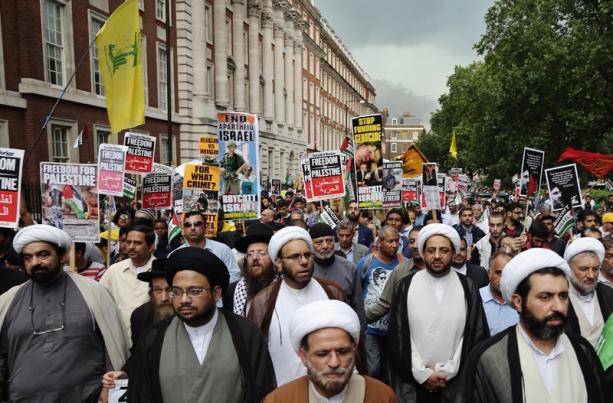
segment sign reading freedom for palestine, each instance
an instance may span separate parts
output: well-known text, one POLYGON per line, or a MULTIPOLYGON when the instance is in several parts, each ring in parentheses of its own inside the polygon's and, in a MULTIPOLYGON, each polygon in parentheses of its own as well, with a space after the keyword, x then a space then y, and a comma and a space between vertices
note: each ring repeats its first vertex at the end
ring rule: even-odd
POLYGON ((0 227, 14 228, 18 226, 20 206, 20 197, 19 192, 21 188, 22 164, 23 164, 24 150, 0 148, 0 227))
POLYGON ((128 147, 128 150, 126 156, 125 168, 126 172, 139 174, 151 173, 153 169, 153 165, 155 149, 156 138, 151 136, 140 134, 130 133, 126 133, 124 140, 124 145, 128 147))

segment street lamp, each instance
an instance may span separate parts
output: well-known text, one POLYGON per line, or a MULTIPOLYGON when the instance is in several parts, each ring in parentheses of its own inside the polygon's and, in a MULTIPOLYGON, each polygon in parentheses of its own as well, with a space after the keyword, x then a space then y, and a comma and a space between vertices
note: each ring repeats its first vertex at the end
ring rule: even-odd
POLYGON ((345 106, 345 130, 346 138, 349 134, 348 129, 348 114, 349 104, 354 102, 358 102, 361 104, 365 104, 366 102, 365 100, 360 98, 355 98, 357 99, 351 99, 346 101, 345 106))

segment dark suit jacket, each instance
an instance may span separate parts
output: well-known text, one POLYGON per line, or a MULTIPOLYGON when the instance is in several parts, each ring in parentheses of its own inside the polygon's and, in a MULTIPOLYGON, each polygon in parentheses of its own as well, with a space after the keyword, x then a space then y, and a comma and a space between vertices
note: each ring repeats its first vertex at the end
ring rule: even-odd
POLYGON ((358 228, 358 239, 357 241, 358 243, 367 247, 370 247, 374 239, 372 233, 372 232, 367 226, 363 225, 360 224, 358 228))
POLYGON ((482 267, 468 262, 466 263, 467 269, 467 277, 473 281, 478 288, 481 288, 489 284, 489 277, 487 271, 482 267))

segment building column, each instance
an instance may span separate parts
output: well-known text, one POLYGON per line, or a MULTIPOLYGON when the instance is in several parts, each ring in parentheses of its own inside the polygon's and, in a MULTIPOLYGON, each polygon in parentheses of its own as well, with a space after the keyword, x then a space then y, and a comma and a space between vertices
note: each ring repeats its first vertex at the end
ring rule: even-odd
POLYGON ((302 69, 303 41, 303 31, 305 23, 304 21, 297 21, 294 25, 294 57, 295 61, 294 66, 294 115, 295 125, 298 129, 303 127, 303 114, 302 110, 303 106, 303 95, 302 91, 303 87, 302 79, 303 67, 302 69))
POLYGON ((285 84, 287 93, 285 105, 286 121, 288 126, 294 126, 294 84, 293 75, 294 52, 293 35, 294 33, 293 12, 288 12, 285 16, 285 33, 284 37, 285 57, 285 84))
POLYGON ((272 48, 273 36, 273 20, 272 9, 268 3, 267 5, 262 8, 262 14, 263 48, 263 66, 264 90, 264 105, 263 110, 264 118, 270 121, 274 120, 273 93, 273 85, 274 63, 272 48))
POLYGON ((276 0, 273 2, 274 8, 274 20, 274 38, 275 44, 274 59, 274 63, 275 117, 278 124, 285 124, 285 99, 284 95, 285 87, 285 73, 283 56, 284 44, 284 25, 285 21, 284 16, 284 10, 285 2, 281 0, 276 0))
POLYGON ((214 3, 214 30, 215 82, 215 102, 219 107, 226 108, 229 106, 229 98, 227 58, 226 49, 227 51, 227 40, 225 28, 226 20, 226 4, 225 0, 216 0, 214 3))
POLYGON ((249 34, 249 51, 248 55, 249 61, 249 95, 250 113, 261 114, 262 112, 260 102, 260 65, 259 40, 260 11, 259 6, 259 2, 250 0, 248 4, 249 34))
POLYGON ((246 111, 245 68, 244 46, 246 46, 243 39, 245 11, 245 0, 232 0, 233 8, 233 56, 236 66, 234 77, 234 109, 238 112, 244 112, 246 111))
POLYGON ((205 6, 204 2, 192 2, 192 27, 193 42, 191 43, 193 55, 192 61, 193 75, 193 82, 192 105, 194 117, 204 117, 207 99, 211 95, 206 93, 206 86, 207 82, 206 71, 207 67, 206 50, 206 38, 205 13, 205 6))

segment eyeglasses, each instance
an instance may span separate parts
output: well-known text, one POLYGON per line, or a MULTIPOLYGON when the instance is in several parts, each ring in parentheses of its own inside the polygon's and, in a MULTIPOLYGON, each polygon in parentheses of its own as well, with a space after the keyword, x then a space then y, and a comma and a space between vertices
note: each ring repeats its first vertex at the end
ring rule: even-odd
POLYGON ((185 228, 196 227, 202 227, 204 224, 205 223, 201 221, 191 222, 187 222, 187 221, 183 223, 183 227, 185 228))
POLYGON ((30 295, 30 302, 28 310, 29 310, 31 318, 31 325, 33 329, 33 335, 42 335, 55 332, 62 331, 65 326, 65 310, 66 294, 67 284, 66 277, 64 277, 64 282, 63 299, 60 305, 62 313, 62 321, 60 327, 52 329, 40 330, 42 331, 37 330, 34 321, 34 314, 35 308, 33 305, 33 296, 34 282, 32 282, 31 290, 30 295))
POLYGON ((268 256, 268 251, 264 250, 253 250, 255 251, 250 251, 246 254, 247 258, 254 259, 256 256, 261 258, 264 257, 268 256))
POLYGON ((306 260, 310 260, 312 257, 312 253, 310 252, 306 252, 302 253, 298 253, 292 254, 288 256, 282 257, 284 256, 279 256, 279 258, 284 259, 293 260, 295 261, 300 259, 304 257, 306 260))
POLYGON ((185 290, 177 287, 170 288, 169 296, 171 299, 180 298, 185 294, 190 298, 195 298, 199 297, 203 295, 205 291, 211 290, 211 288, 205 288, 195 287, 189 288, 185 290))

